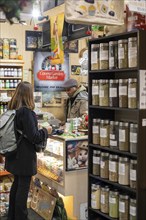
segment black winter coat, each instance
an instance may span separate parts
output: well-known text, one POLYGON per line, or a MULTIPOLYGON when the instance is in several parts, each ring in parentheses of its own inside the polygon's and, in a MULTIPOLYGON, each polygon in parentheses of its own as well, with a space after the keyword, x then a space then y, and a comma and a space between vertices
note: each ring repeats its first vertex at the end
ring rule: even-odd
MULTIPOLYGON (((18 147, 17 152, 17 153, 8 157, 6 157, 5 162, 5 166, 6 170, 15 175, 31 176, 36 174, 37 172, 37 157, 35 149, 35 143, 37 144, 43 141, 47 138, 48 138, 48 133, 46 129, 45 128, 41 129, 38 130, 37 121, 36 115, 35 112, 25 107, 23 107, 16 111, 16 116, 15 120, 17 129, 23 131, 23 132, 27 137, 28 138, 23 137, 18 147)), ((18 134, 19 138, 20 134, 18 134)))

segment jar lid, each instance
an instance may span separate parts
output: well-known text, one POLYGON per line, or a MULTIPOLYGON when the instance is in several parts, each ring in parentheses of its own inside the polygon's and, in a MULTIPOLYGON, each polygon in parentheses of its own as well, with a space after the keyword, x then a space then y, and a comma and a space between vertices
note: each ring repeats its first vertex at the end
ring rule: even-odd
POLYGON ((99 44, 92 44, 91 47, 94 48, 98 48, 99 46, 99 44))
POLYGON ((138 124, 134 123, 130 123, 130 128, 138 128, 138 124))
POLYGON ((110 154, 109 157, 109 159, 118 159, 118 155, 114 155, 110 154))
POLYGON ((96 122, 98 122, 99 124, 100 120, 100 119, 93 119, 94 124, 96 122))
POLYGON ((119 125, 119 122, 117 121, 110 121, 110 125, 119 125))
POLYGON ((119 157, 119 162, 128 162, 129 160, 129 158, 125 157, 119 157))
POLYGON ((119 83, 127 83, 128 81, 128 79, 119 79, 119 83))
POLYGON ((137 41, 137 37, 132 37, 128 38, 129 43, 131 41, 137 41))
POLYGON ((113 79, 109 80, 109 83, 118 83, 120 81, 117 79, 113 79))
POLYGON ((117 41, 111 41, 110 40, 109 45, 114 45, 118 43, 117 41))
POLYGON ((124 199, 128 200, 129 198, 129 196, 127 195, 120 194, 119 197, 120 199, 124 199))
POLYGON ((128 127, 129 123, 127 122, 119 122, 119 126, 124 126, 128 127))
POLYGON ((130 162, 130 163, 135 164, 137 164, 137 160, 135 160, 131 159, 130 162))
POLYGON ((93 150, 93 153, 95 154, 99 154, 102 153, 98 150, 93 150))
POLYGON ((104 46, 108 46, 110 44, 106 43, 100 43, 100 47, 104 46))
POLYGON ((122 40, 118 40, 119 45, 121 43, 127 43, 129 41, 126 39, 120 39, 122 40))
POLYGON ((109 153, 107 152, 101 152, 101 156, 109 156, 109 153))
POLYGON ((108 119, 106 120, 101 120, 100 123, 103 124, 109 124, 109 120, 108 119))
POLYGON ((137 79, 135 78, 129 78, 128 80, 129 84, 131 82, 137 82, 137 79))
POLYGON ((100 83, 108 83, 108 80, 104 79, 99 80, 100 83))
POLYGON ((109 186, 104 186, 106 187, 101 187, 101 190, 104 191, 109 191, 110 190, 109 186))
POLYGON ((92 83, 95 83, 97 81, 94 79, 93 78, 92 83))
POLYGON ((136 199, 130 198, 130 202, 133 203, 137 204, 135 203, 137 202, 136 199))

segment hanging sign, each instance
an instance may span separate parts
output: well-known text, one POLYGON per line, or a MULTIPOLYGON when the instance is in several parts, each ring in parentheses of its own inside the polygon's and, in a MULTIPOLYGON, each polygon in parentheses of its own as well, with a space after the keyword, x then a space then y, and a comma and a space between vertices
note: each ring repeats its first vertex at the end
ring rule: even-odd
POLYGON ((129 8, 130 11, 137 12, 144 14, 146 14, 146 1, 144 0, 131 0, 127 2, 127 4, 129 8))
POLYGON ((65 73, 63 71, 51 70, 40 70, 37 75, 38 79, 41 80, 51 80, 56 81, 60 80, 58 81, 63 81, 65 78, 65 73))

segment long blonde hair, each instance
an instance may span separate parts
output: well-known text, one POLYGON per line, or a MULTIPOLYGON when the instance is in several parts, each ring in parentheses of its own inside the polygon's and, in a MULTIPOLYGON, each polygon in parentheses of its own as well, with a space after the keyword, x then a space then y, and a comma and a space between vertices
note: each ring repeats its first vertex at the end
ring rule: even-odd
POLYGON ((12 110, 14 109, 18 109, 23 106, 24 106, 32 110, 33 110, 35 106, 34 102, 33 93, 32 85, 29 82, 23 81, 21 82, 17 85, 17 86, 14 94, 11 100, 8 104, 8 109, 12 110))

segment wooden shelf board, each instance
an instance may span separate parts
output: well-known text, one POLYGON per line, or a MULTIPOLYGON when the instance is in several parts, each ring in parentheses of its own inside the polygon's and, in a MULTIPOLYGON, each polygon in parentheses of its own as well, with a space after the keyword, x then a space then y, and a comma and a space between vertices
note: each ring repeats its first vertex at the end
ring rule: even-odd
POLYGON ((0 77, 0 79, 22 79, 22 77, 0 77))
MULTIPOLYGON (((90 207, 89 206, 90 211, 94 212, 103 217, 110 220, 113 220, 113 218, 106 214, 101 212, 102 211, 96 210, 98 209, 93 209, 90 207)), ((115 217, 114 220, 117 220, 115 217)))

